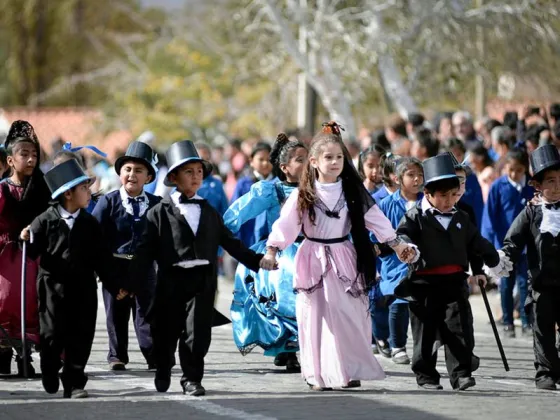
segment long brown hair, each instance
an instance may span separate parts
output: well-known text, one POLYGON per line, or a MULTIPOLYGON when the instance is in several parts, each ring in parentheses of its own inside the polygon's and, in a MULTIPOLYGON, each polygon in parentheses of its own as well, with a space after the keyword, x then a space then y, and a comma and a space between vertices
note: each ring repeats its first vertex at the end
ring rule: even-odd
MULTIPOLYGON (((374 284, 376 275, 375 262, 375 257, 365 225, 364 216, 376 203, 364 186, 360 177, 352 162, 351 156, 342 141, 340 133, 341 128, 334 120, 323 124, 323 129, 314 138, 310 146, 309 155, 318 158, 327 144, 336 144, 340 146, 344 156, 344 165, 340 177, 351 224, 351 236, 357 255, 357 271, 363 276, 365 289, 369 288, 374 284)), ((305 211, 311 222, 315 224, 315 206, 317 198, 315 183, 318 177, 318 172, 308 161, 300 181, 298 196, 298 208, 302 217, 305 211)))

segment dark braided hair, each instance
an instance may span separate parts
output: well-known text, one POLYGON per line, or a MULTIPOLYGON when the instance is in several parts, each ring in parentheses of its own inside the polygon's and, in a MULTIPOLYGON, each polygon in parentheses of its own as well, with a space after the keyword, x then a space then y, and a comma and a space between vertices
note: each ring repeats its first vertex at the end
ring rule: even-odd
POLYGON ((269 159, 273 167, 273 174, 282 181, 286 181, 286 174, 281 170, 281 165, 287 165, 295 152, 298 148, 302 148, 306 149, 305 145, 298 140, 290 141, 288 137, 285 133, 280 133, 277 137, 275 143, 273 144, 269 159))
MULTIPOLYGON (((314 137, 309 150, 309 155, 318 158, 327 144, 336 144, 340 146, 344 156, 344 164, 340 177, 351 224, 351 236, 357 255, 357 270, 359 274, 363 275, 364 289, 369 289, 374 284, 376 276, 375 257, 369 238, 369 234, 365 226, 364 216, 376 203, 364 186, 360 177, 352 162, 351 157, 341 138, 341 128, 336 122, 332 121, 323 124, 323 129, 314 137)), ((314 225, 316 217, 315 206, 317 198, 315 183, 318 178, 318 172, 308 161, 300 181, 298 197, 298 208, 302 217, 305 212, 314 225)))

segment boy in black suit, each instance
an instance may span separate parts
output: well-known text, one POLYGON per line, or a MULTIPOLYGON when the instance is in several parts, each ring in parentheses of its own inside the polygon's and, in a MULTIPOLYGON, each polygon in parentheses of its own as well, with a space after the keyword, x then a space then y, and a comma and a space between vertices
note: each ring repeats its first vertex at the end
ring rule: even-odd
POLYGON ((507 233, 502 250, 514 263, 521 257, 523 250, 527 249, 529 276, 531 288, 528 300, 532 304, 534 323, 533 328, 536 377, 536 388, 544 390, 557 390, 556 384, 560 382, 560 359, 555 345, 556 335, 555 326, 560 324, 560 261, 559 257, 560 243, 560 155, 555 145, 545 145, 535 150, 530 158, 533 173, 532 182, 536 190, 541 192, 542 203, 525 207, 516 218, 507 233))
MULTIPOLYGON (((443 389, 440 383, 440 376, 436 369, 438 341, 445 345, 446 361, 452 387, 459 390, 465 390, 475 385, 475 380, 470 376, 478 367, 478 359, 473 353, 472 333, 470 329, 471 317, 466 279, 470 255, 479 255, 494 272, 501 274, 506 269, 494 247, 480 235, 478 229, 465 212, 455 207, 456 198, 460 185, 452 159, 446 153, 423 161, 425 181, 424 200, 406 213, 397 231, 406 242, 411 242, 418 246, 421 257, 412 267, 408 277, 394 290, 397 296, 410 300, 411 325, 414 344, 413 350, 412 369, 416 375, 418 385, 424 389, 437 390, 443 389)), ((469 280, 476 282, 485 276, 474 276, 469 280)))
POLYGON ((245 247, 224 225, 221 215, 205 200, 196 194, 204 178, 210 174, 211 165, 200 158, 191 140, 172 144, 166 155, 169 167, 166 184, 177 189, 147 213, 147 228, 135 254, 131 269, 132 276, 141 279, 145 277, 149 267, 156 261, 158 266, 157 285, 153 303, 148 314, 148 319, 152 327, 153 349, 156 366, 155 387, 160 392, 166 392, 170 385, 171 372, 174 362, 174 353, 179 340, 179 356, 183 373, 181 384, 184 393, 193 396, 205 395, 205 390, 201 384, 204 368, 204 358, 208 351, 211 340, 211 329, 214 318, 214 301, 217 288, 217 253, 220 245, 237 260, 256 272, 262 257, 245 247))
POLYGON ((53 394, 59 390, 59 374, 62 354, 64 359, 63 371, 61 376, 65 398, 84 398, 89 395, 84 389, 87 382, 87 376, 84 371, 91 352, 94 336, 97 311, 97 274, 107 288, 121 300, 128 293, 123 290, 117 292, 113 286, 112 257, 104 239, 101 227, 95 218, 86 212, 91 195, 89 188, 93 179, 87 176, 76 160, 71 159, 53 168, 45 174, 45 180, 52 193, 52 199, 57 201, 21 232, 21 239, 30 241, 29 254, 32 258, 41 257, 37 282, 39 305, 42 383, 46 392, 53 394))

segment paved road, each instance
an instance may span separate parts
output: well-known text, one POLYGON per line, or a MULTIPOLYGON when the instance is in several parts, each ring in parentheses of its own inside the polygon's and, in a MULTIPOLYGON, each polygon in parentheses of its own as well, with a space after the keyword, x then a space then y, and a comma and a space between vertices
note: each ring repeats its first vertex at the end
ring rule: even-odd
MULTIPOLYGON (((366 382, 360 390, 318 393, 309 391, 299 375, 287 374, 256 350, 245 358, 240 355, 233 344, 230 326, 214 328, 213 343, 208 358, 204 384, 208 391, 207 398, 183 397, 179 384, 180 371, 174 368, 172 388, 165 394, 156 393, 153 386, 153 373, 146 371, 138 347, 131 341, 131 362, 127 372, 110 372, 105 361, 107 342, 102 307, 99 313, 97 334, 89 367, 88 400, 63 400, 60 394, 51 397, 44 392, 39 380, 0 379, 0 419, 128 419, 153 418, 157 420, 178 419, 225 419, 270 420, 315 418, 320 419, 353 419, 372 418, 392 420, 421 419, 437 420, 452 419, 557 419, 560 394, 536 390, 532 381, 533 372, 531 339, 519 338, 504 342, 512 370, 508 373, 504 372, 481 300, 475 296, 472 301, 476 323, 477 353, 481 358, 481 368, 476 373, 477 387, 462 393, 453 392, 447 381, 442 382, 447 389, 438 393, 426 392, 417 388, 409 367, 393 365, 388 359, 379 359, 389 376, 386 380, 378 382, 366 382)), ((227 314, 231 293, 231 285, 223 281, 217 306, 227 314)), ((439 365, 440 371, 445 372, 444 365, 439 365)))

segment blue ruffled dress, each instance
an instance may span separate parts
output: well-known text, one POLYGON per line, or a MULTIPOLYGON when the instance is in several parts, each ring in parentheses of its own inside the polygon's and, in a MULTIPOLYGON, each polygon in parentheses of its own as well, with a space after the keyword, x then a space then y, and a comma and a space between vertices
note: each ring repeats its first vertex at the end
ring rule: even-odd
MULTIPOLYGON (((247 354, 256 346, 263 348, 267 356, 276 356, 280 353, 299 351, 295 306, 296 296, 293 285, 294 258, 301 242, 300 240, 278 254, 279 269, 275 271, 260 270, 257 274, 239 263, 236 271, 233 301, 231 307, 231 317, 233 325, 233 334, 235 343, 242 354, 247 354)), ((271 181, 261 181, 253 184, 249 192, 234 202, 224 215, 224 224, 235 234, 245 222, 260 217, 265 217, 269 233, 273 223, 279 218, 281 205, 297 185, 275 180, 271 181)), ((266 237, 261 239, 250 248, 258 253, 266 253, 266 237)))

